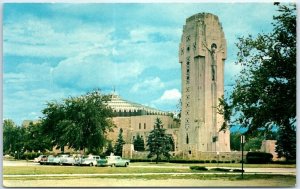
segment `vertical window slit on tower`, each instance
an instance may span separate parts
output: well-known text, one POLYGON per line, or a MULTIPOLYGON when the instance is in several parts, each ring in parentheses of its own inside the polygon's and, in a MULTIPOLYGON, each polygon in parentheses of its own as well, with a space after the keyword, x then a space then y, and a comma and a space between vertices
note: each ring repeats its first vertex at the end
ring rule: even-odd
POLYGON ((187 133, 186 136, 186 144, 189 144, 189 138, 187 133))

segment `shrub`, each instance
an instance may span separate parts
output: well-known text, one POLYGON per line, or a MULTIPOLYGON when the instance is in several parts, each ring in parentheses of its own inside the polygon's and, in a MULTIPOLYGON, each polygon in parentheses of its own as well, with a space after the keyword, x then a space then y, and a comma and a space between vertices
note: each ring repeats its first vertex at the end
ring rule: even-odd
POLYGON ((248 152, 246 156, 246 162, 250 164, 252 163, 255 164, 261 164, 268 163, 272 162, 273 155, 269 153, 261 152, 248 152))
POLYGON ((40 155, 41 155, 41 153, 35 152, 25 152, 25 153, 20 155, 20 159, 23 159, 32 160, 40 155))
POLYGON ((237 161, 233 160, 232 159, 231 163, 235 163, 237 161))
POLYGON ((187 160, 177 159, 173 159, 168 162, 173 163, 205 163, 205 161, 203 160, 187 160))
POLYGON ((205 167, 201 166, 190 166, 191 171, 192 170, 202 171, 206 171, 209 170, 205 167))
POLYGON ((209 170, 215 171, 228 172, 232 169, 220 168, 213 168, 209 170))
POLYGON ((217 161, 216 160, 212 160, 211 163, 217 163, 217 161))
POLYGON ((205 163, 210 163, 210 160, 205 160, 205 163))
POLYGON ((244 170, 238 169, 234 169, 231 171, 236 172, 246 172, 244 170))

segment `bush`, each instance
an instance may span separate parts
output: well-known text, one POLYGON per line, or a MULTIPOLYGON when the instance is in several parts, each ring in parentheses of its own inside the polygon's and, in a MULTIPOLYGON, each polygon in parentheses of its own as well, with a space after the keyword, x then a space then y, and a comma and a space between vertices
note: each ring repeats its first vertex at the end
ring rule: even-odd
POLYGON ((210 160, 205 160, 205 163, 210 163, 210 160))
POLYGON ((250 164, 261 164, 268 163, 272 162, 273 155, 269 153, 261 152, 248 152, 246 156, 246 162, 250 164))
POLYGON ((43 153, 33 152, 25 152, 24 154, 20 154, 20 159, 32 160, 42 154, 43 153))
POLYGON ((234 169, 231 171, 236 172, 246 172, 244 170, 238 169, 234 169))
POLYGON ((237 161, 233 160, 232 159, 231 163, 235 163, 237 161))
POLYGON ((130 162, 155 162, 155 160, 149 159, 130 159, 130 162))
POLYGON ((232 169, 220 168, 213 168, 209 170, 215 171, 228 172, 232 169))
POLYGON ((217 163, 217 161, 216 160, 212 160, 211 163, 217 163))
POLYGON ((168 162, 173 163, 205 163, 205 161, 203 160, 187 160, 177 159, 173 159, 168 162))
POLYGON ((191 171, 192 170, 202 171, 206 171, 209 170, 205 167, 201 166, 190 166, 191 171))

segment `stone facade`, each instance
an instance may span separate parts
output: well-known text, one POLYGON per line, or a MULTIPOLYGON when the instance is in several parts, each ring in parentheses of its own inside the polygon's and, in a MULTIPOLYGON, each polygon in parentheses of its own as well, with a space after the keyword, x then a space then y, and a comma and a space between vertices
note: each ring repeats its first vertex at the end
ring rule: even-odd
POLYGON ((273 161, 275 161, 279 160, 277 152, 275 151, 276 147, 276 142, 278 141, 274 140, 263 140, 262 143, 260 151, 262 152, 271 153, 273 156, 273 161))
POLYGON ((220 127, 224 121, 223 116, 217 113, 218 100, 224 93, 224 64, 226 57, 226 40, 220 23, 217 16, 207 13, 200 13, 187 18, 186 23, 183 27, 183 32, 179 49, 179 61, 181 65, 182 89, 182 111, 181 124, 179 134, 179 142, 178 149, 184 154, 187 152, 192 154, 197 152, 230 152, 230 143, 229 130, 219 132, 220 127))
POLYGON ((144 140, 145 145, 146 144, 149 133, 153 130, 156 119, 158 118, 162 121, 163 125, 163 126, 166 130, 166 133, 172 135, 175 145, 175 150, 178 143, 177 138, 179 124, 173 120, 174 119, 170 116, 162 115, 144 115, 140 116, 118 117, 113 117, 113 122, 116 126, 113 131, 108 133, 108 139, 115 143, 118 137, 119 131, 122 127, 123 133, 123 137, 127 145, 128 144, 133 144, 133 142, 139 134, 144 140))

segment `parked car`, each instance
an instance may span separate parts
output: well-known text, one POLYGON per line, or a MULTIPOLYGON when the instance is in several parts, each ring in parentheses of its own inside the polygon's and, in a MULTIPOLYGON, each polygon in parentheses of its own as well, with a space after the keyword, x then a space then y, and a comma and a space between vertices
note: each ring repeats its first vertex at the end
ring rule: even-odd
POLYGON ((60 159, 60 164, 63 165, 75 165, 77 163, 75 157, 74 157, 71 155, 63 155, 65 156, 61 156, 60 159))
POLYGON ((38 163, 40 163, 42 161, 47 161, 47 156, 46 155, 42 155, 38 156, 36 159, 35 157, 33 162, 38 163))
POLYGON ((106 158, 105 159, 101 159, 97 161, 97 166, 109 166, 113 167, 118 166, 122 166, 126 167, 129 166, 130 160, 121 159, 123 158, 119 156, 106 156, 106 158))
POLYGON ((84 157, 79 159, 78 163, 79 165, 83 165, 96 166, 97 165, 97 161, 101 159, 100 156, 94 155, 90 155, 86 157, 84 157))
POLYGON ((62 154, 57 156, 50 155, 48 156, 46 161, 41 161, 40 163, 41 165, 45 164, 50 165, 59 165, 57 164, 61 165, 64 163, 62 162, 64 158, 68 157, 70 155, 62 154))

